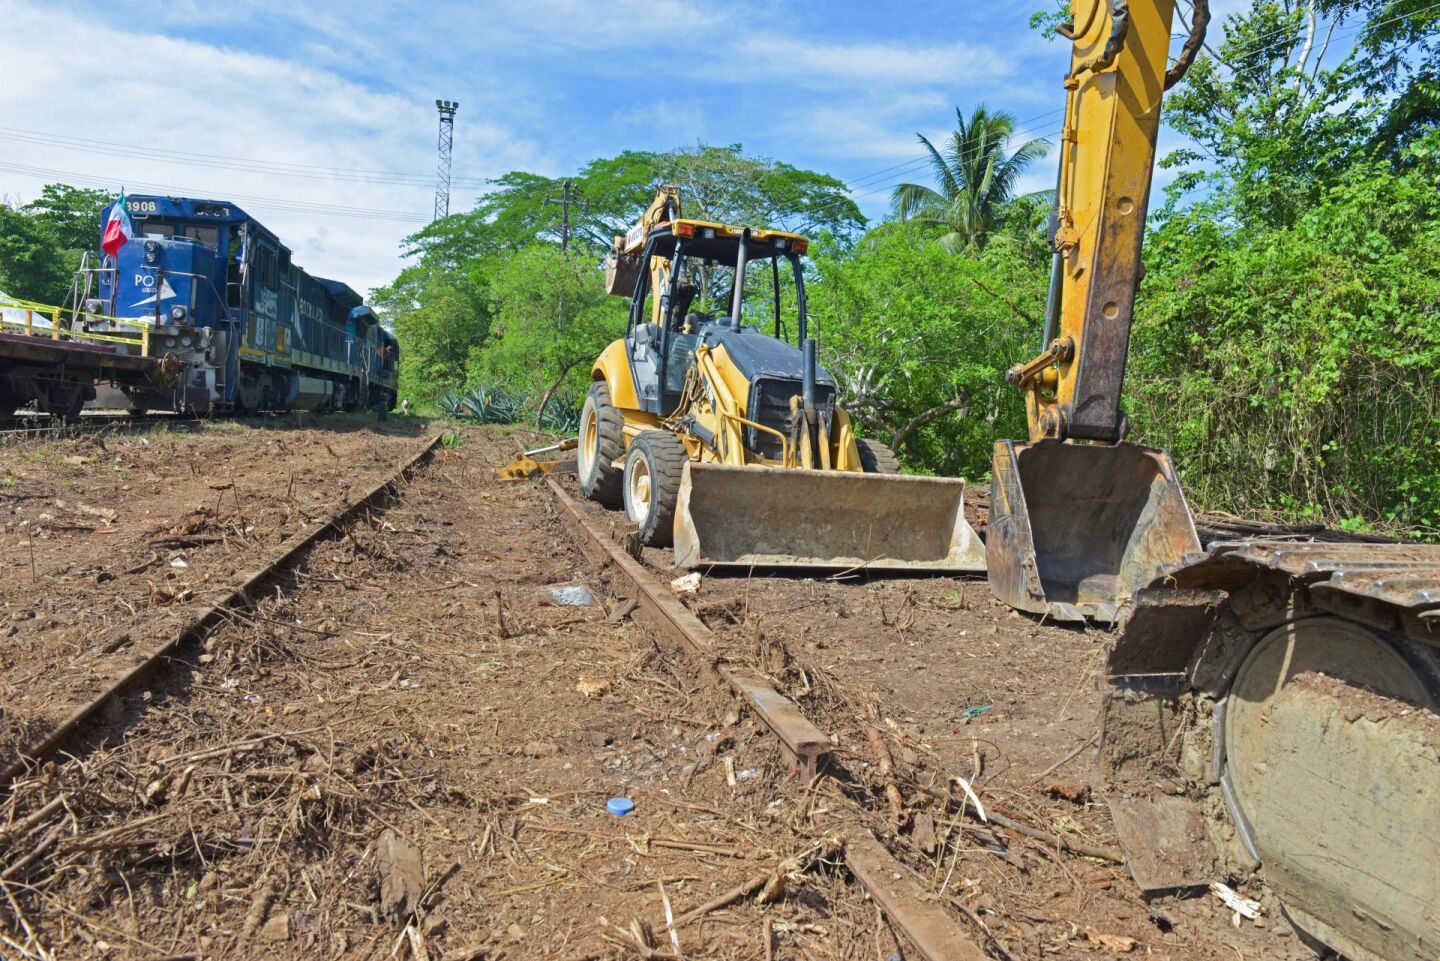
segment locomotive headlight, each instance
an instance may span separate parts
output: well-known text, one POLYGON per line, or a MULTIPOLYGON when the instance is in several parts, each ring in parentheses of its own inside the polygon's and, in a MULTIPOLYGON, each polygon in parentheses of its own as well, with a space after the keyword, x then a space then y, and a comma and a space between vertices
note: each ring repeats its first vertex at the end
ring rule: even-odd
POLYGON ((152 240, 147 240, 144 245, 144 258, 146 262, 152 264, 156 262, 158 258, 158 244, 152 240))
POLYGON ((186 309, 182 306, 175 306, 171 308, 170 313, 171 319, 176 322, 183 322, 186 315, 186 309))

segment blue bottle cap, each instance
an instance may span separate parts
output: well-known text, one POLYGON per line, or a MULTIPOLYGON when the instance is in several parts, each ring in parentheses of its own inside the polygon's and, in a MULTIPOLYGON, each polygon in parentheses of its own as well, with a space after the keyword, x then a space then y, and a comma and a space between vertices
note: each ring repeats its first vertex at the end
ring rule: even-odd
POLYGON ((615 816, 622 817, 630 813, 634 810, 635 804, 631 799, 624 797, 613 797, 608 800, 606 805, 608 812, 615 816))

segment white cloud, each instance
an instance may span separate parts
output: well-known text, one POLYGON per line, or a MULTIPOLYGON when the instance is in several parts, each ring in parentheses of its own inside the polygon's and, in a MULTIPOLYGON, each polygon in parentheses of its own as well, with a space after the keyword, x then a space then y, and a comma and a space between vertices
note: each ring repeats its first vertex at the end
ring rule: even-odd
POLYGON ((179 192, 230 198, 260 217, 294 249, 297 264, 362 288, 388 281, 399 267, 398 240, 429 217, 433 195, 436 96, 459 100, 451 210, 467 210, 484 178, 519 168, 555 176, 628 148, 664 149, 701 140, 730 143, 785 161, 863 181, 864 204, 883 203, 893 180, 924 176, 920 167, 871 174, 921 156, 915 132, 943 139, 953 125, 953 109, 981 103, 1016 114, 1029 135, 1052 135, 1058 124, 1065 49, 1039 40, 1011 10, 994 29, 933 29, 922 12, 898 8, 880 33, 851 31, 839 8, 791 0, 695 2, 689 0, 433 0, 425 5, 369 0, 255 0, 241 5, 200 0, 138 0, 118 7, 95 0, 0 0, 0 125, 161 149, 413 176, 415 183, 345 182, 178 164, 151 154, 125 157, 19 142, 0 133, 0 194, 35 195, 44 179, 3 170, 4 163, 79 173, 107 185, 161 183, 179 192), (420 219, 408 225, 272 209, 240 195, 413 213, 420 219))
POLYGON ((499 0, 476 7, 469 4, 460 4, 454 12, 474 11, 476 23, 512 34, 524 34, 533 42, 593 50, 614 47, 674 46, 684 38, 708 32, 731 19, 726 12, 707 5, 675 0, 499 0))
MULTIPOLYGON (((845 106, 823 105, 793 116, 786 127, 794 135, 807 141, 813 150, 834 157, 851 157, 884 160, 892 159, 903 160, 917 157, 921 150, 913 130, 908 131, 897 121, 845 106)), ((938 115, 944 116, 945 106, 941 104, 938 115)))
POLYGON ((654 101, 646 100, 620 108, 612 116, 612 122, 626 140, 640 137, 637 146, 665 149, 706 138, 706 114, 703 106, 698 101, 661 99, 654 101))
MULTIPOLYGON (((79 173, 78 181, 110 186, 156 184, 180 194, 232 199, 271 228, 293 250, 296 263, 317 274, 337 278, 362 291, 389 281, 399 268, 399 240, 428 221, 433 201, 435 114, 431 92, 384 92, 305 62, 107 25, 81 13, 59 12, 19 0, 0 0, 0 16, 7 26, 0 38, 0 116, 3 126, 147 148, 354 171, 398 171, 418 176, 418 184, 328 179, 170 162, 154 155, 126 156, 0 138, 0 161, 42 170, 79 173), (243 197, 411 213, 417 218, 406 224, 290 210, 243 197), (81 56, 75 51, 113 51, 119 56, 81 56)), ((457 127, 456 173, 477 169, 487 175, 538 164, 535 145, 474 109, 457 127), (464 158, 481 158, 472 168, 464 158)), ((44 181, 67 178, 0 171, 0 192, 33 198, 44 181)), ((295 57, 306 56, 308 38, 296 36, 295 57)))
POLYGON ((848 83, 860 85, 951 85, 961 83, 991 82, 1012 74, 1016 66, 1011 59, 987 47, 961 42, 938 45, 883 43, 840 43, 771 35, 753 35, 736 42, 736 54, 742 61, 745 75, 757 79, 785 76, 825 85, 848 83))

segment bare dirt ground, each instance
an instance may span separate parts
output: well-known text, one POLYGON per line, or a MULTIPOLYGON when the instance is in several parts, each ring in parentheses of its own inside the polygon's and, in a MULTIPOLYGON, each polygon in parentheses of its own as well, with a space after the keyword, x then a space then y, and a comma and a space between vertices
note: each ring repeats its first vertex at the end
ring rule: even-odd
MULTIPOLYGON (((878 760, 870 732, 880 732, 900 775, 918 786, 901 790, 905 811, 887 825, 895 851, 909 862, 935 893, 952 897, 983 921, 1012 957, 1083 956, 1087 951, 1187 958, 1313 958, 1272 903, 1260 921, 1236 926, 1231 912, 1211 897, 1143 901, 1122 866, 1100 859, 1066 856, 1034 838, 971 833, 964 842, 944 843, 948 820, 925 788, 943 787, 952 773, 966 778, 992 810, 1080 844, 1116 852, 1120 849, 1101 795, 1093 739, 1098 729, 1098 679, 1114 636, 1104 629, 1059 627, 1013 611, 995 599, 983 578, 844 579, 712 576, 682 600, 729 645, 733 659, 758 667, 842 745, 841 756, 869 776, 878 760)), ((670 551, 646 548, 642 559, 658 576, 673 578, 670 551)), ((618 537, 625 529, 623 514, 586 504, 618 537)), ((983 531, 983 515, 971 519, 983 531)))
POLYGON ((216 632, 150 695, 132 697, 83 758, 22 779, 0 822, 16 823, 59 798, 54 815, 0 837, 0 865, 16 903, 9 915, 11 948, 54 957, 605 957, 644 951, 672 952, 666 905, 687 956, 750 957, 767 929, 784 957, 871 957, 897 949, 874 910, 834 866, 837 820, 820 795, 787 782, 766 737, 684 659, 635 622, 608 620, 607 576, 580 553, 540 489, 496 482, 488 467, 506 457, 501 442, 477 435, 442 453, 390 508, 314 549, 296 575, 282 580, 259 610, 216 632), (557 585, 587 585, 596 599, 579 607, 555 604, 542 590, 557 585), (614 796, 630 797, 636 810, 622 821, 605 809, 614 796), (718 899, 726 903, 693 919, 685 915, 718 899))
POLYGON ((237 564, 278 543, 363 488, 394 471, 421 433, 419 424, 395 422, 382 426, 347 418, 314 430, 313 419, 280 418, 261 431, 235 421, 172 429, 163 425, 137 432, 87 434, 72 440, 0 448, 0 547, 4 576, 0 581, 0 756, 12 754, 18 742, 28 743, 98 691, 103 682, 134 663, 136 655, 167 634, 192 603, 214 587, 234 579, 237 564))
MULTIPOLYGON (((1132 957, 1277 959, 1309 956, 1274 912, 1238 928, 1211 898, 1141 902, 1121 866, 963 817, 943 801, 948 773, 962 774, 995 812, 1098 850, 1117 846, 1105 812, 1091 791, 1095 688, 1108 636, 1041 625, 994 603, 984 582, 943 578, 878 582, 709 578, 686 601, 719 636, 728 660, 760 668, 839 741, 835 769, 806 788, 787 779, 770 736, 687 655, 621 610, 629 582, 587 558, 549 492, 537 483, 500 484, 489 471, 513 450, 499 433, 466 429, 391 504, 316 545, 297 569, 275 581, 256 611, 238 615, 180 658, 154 689, 126 699, 77 753, 22 778, 0 804, 0 958, 583 958, 662 957, 882 959, 913 956, 845 874, 835 840, 854 830, 873 830, 998 959, 1132 957), (586 587, 591 604, 557 604, 555 586, 586 587), (623 795, 636 805, 623 819, 606 812, 606 800, 623 795), (894 777, 880 775, 874 742, 890 753, 894 777)), ((184 603, 154 599, 227 583, 263 547, 343 498, 340 482, 366 487, 417 449, 420 427, 401 423, 299 431, 238 426, 138 445, 111 439, 100 453, 77 441, 0 453, 14 480, 3 492, 36 493, 12 519, 4 600, 37 613, 1 642, 7 761, 15 738, 97 676, 76 671, 111 632, 154 631, 184 603), (150 541, 193 534, 223 538, 176 548, 150 541), (35 542, 38 578, 32 585, 21 539, 35 542), (209 526, 169 533, 204 506, 209 526), (33 534, 40 523, 96 527, 33 534), (126 575, 155 553, 162 562, 126 575)), ((663 551, 644 559, 669 577, 663 551)))

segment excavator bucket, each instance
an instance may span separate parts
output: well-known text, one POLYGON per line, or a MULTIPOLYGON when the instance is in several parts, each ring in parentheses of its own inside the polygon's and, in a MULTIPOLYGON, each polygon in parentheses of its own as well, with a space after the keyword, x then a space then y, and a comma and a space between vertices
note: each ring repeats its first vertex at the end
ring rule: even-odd
POLYGON ((997 597, 1010 606, 1063 621, 1116 621, 1118 609, 1138 590, 1201 549, 1193 520, 1168 455, 1164 451, 1123 443, 1104 447, 1047 441, 1032 443, 1000 441, 995 445, 987 542, 990 583, 997 597))
POLYGON ((578 445, 578 438, 569 438, 558 443, 530 450, 520 450, 512 462, 495 470, 501 481, 522 481, 547 476, 553 474, 574 474, 577 468, 577 459, 572 457, 566 459, 540 460, 534 455, 575 450, 578 445))
POLYGON ((964 481, 956 479, 695 463, 686 464, 677 506, 674 547, 676 565, 684 568, 792 569, 838 572, 978 573, 986 570, 985 548, 963 515, 964 481))

